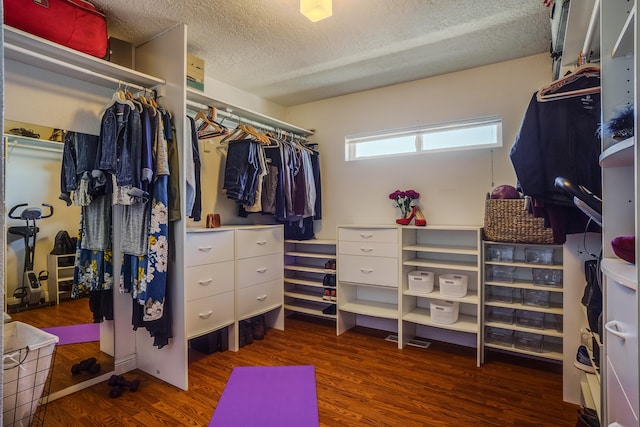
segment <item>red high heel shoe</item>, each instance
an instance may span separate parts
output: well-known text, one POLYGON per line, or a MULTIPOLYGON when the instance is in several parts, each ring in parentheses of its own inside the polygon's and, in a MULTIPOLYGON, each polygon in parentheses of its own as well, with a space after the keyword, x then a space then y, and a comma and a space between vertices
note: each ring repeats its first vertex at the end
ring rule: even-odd
POLYGON ((412 206, 410 212, 406 217, 402 218, 396 219, 396 223, 402 225, 409 225, 411 221, 414 217, 416 214, 416 206, 412 206))
POLYGON ((415 225, 418 226, 426 226, 427 224, 426 218, 424 216, 422 212, 419 207, 414 207, 415 209, 415 225))

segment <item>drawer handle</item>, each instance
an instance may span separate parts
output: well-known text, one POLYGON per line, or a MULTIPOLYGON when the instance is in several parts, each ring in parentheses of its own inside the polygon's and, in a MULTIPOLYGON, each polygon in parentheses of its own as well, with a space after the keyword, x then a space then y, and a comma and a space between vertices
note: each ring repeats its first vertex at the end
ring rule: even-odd
POLYGON ((206 280, 202 280, 198 281, 199 284, 203 286, 205 286, 211 284, 212 280, 211 278, 210 278, 206 280))
POLYGON ((209 318, 212 314, 213 313, 212 310, 207 311, 209 312, 204 313, 200 313, 199 316, 200 318, 205 319, 209 318))
POLYGON ((360 237, 364 239, 368 239, 374 236, 372 235, 374 234, 360 234, 360 237))
POLYGON ((267 271, 267 267, 264 267, 256 269, 256 272, 261 273, 265 273, 267 271))
POLYGON ((261 246, 266 244, 268 242, 265 240, 260 240, 262 241, 257 241, 256 244, 261 245, 261 246))
POLYGON ((617 321, 613 320, 608 322, 604 325, 606 330, 613 335, 619 338, 624 342, 629 334, 624 333, 619 331, 619 324, 617 321))
POLYGON ((365 248, 364 247, 360 248, 361 251, 366 253, 374 251, 373 250, 373 248, 365 248))
POLYGON ((202 252, 207 252, 211 250, 212 248, 212 246, 207 246, 203 247, 199 247, 198 250, 202 252))
POLYGON ((265 295, 259 296, 256 298, 257 300, 262 302, 266 300, 267 296, 266 293, 265 295))
POLYGON ((374 270, 370 269, 361 268, 360 271, 365 274, 368 274, 374 272, 372 271, 374 270))

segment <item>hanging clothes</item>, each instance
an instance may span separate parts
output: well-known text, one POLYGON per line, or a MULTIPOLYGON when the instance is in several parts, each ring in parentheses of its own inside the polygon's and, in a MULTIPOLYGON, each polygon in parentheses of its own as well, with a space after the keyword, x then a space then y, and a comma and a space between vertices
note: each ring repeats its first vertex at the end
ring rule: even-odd
POLYGON ((186 189, 187 205, 186 214, 195 221, 200 221, 202 212, 201 199, 201 182, 200 178, 201 170, 201 163, 196 125, 192 117, 187 116, 190 126, 191 132, 190 145, 192 150, 186 149, 185 151, 187 154, 187 184, 186 189))
POLYGON ((554 183, 556 177, 561 176, 592 191, 596 195, 601 196, 601 171, 598 160, 601 149, 599 135, 601 106, 599 92, 591 89, 600 85, 600 76, 589 76, 576 79, 563 86, 565 90, 576 91, 577 95, 571 95, 567 92, 552 99, 540 99, 538 91, 532 96, 518 134, 510 152, 510 157, 517 176, 519 189, 525 194, 534 197, 537 215, 545 218, 547 224, 552 227, 555 243, 560 244, 566 242, 566 234, 584 232, 587 219, 574 205, 562 190, 555 188, 554 183))

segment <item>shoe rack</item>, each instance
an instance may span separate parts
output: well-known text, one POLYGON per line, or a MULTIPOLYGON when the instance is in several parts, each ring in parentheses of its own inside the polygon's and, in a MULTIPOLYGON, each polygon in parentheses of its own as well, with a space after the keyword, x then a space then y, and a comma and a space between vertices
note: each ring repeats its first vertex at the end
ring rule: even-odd
POLYGON ((336 240, 311 239, 302 241, 290 240, 285 240, 284 267, 284 287, 285 309, 290 313, 302 313, 336 320, 337 293, 336 278, 336 240))

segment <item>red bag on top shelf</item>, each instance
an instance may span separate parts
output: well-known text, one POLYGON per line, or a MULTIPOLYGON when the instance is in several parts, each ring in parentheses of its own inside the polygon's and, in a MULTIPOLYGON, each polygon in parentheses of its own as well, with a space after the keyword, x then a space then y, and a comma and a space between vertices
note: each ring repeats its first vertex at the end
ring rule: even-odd
POLYGON ((108 39, 106 18, 104 14, 96 10, 93 4, 83 0, 3 0, 4 6, 4 21, 7 25, 99 58, 106 58, 108 49, 108 39))

